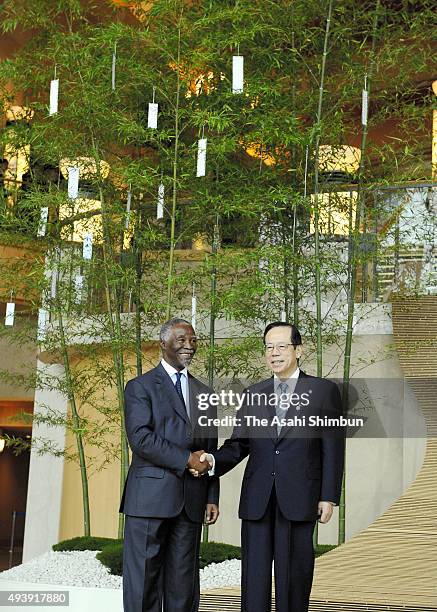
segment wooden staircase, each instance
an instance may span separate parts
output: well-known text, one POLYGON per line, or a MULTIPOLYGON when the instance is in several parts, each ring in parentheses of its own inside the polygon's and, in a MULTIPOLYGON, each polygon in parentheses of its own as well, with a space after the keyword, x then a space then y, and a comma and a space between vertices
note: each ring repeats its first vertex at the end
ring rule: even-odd
MULTIPOLYGON (((374 523, 340 547, 317 559, 310 612, 437 612, 437 296, 427 296, 416 299, 401 300, 393 302, 393 332, 404 375, 414 392, 424 415, 428 432, 426 451, 423 464, 415 480, 403 495, 374 523)), ((240 609, 239 589, 218 589, 202 595, 200 612, 222 612, 240 609)))
POLYGON ((414 249, 401 248, 396 264, 395 259, 395 255, 393 250, 382 251, 378 256, 376 272, 378 276, 378 302, 385 301, 391 301, 391 294, 400 288, 409 288, 410 292, 415 288, 424 292, 435 294, 437 289, 437 259, 434 255, 428 265, 426 262, 426 255, 422 246, 414 249), (427 286, 430 291, 425 291, 427 286))

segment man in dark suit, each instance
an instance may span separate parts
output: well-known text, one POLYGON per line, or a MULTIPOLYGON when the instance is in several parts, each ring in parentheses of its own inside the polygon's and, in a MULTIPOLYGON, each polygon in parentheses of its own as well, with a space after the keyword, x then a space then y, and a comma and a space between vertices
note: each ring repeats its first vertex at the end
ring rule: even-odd
MULTIPOLYGON (((150 371, 129 381, 125 390, 125 426, 132 453, 132 459, 119 511, 126 515, 124 540, 123 567, 124 612, 161 612, 163 603, 164 612, 197 612, 199 602, 199 549, 202 523, 213 524, 218 518, 219 482, 217 477, 194 478, 189 472, 189 468, 204 472, 208 465, 198 460, 204 451, 214 451, 217 447, 217 431, 197 428, 199 412, 197 402, 199 394, 208 394, 212 391, 189 373, 187 368, 196 352, 197 342, 194 330, 186 320, 172 319, 162 326, 160 336, 162 359, 159 365, 150 371)), ((205 413, 214 418, 217 410, 209 406, 205 413)))
POLYGON ((327 523, 340 497, 344 456, 344 440, 342 427, 334 425, 324 426, 326 416, 336 422, 342 413, 340 392, 332 381, 309 376, 299 369, 298 362, 301 355, 301 336, 296 327, 288 323, 277 322, 267 325, 264 334, 266 361, 274 376, 246 389, 246 401, 238 415, 239 421, 231 436, 218 451, 201 457, 202 461, 207 460, 211 468, 209 473, 220 477, 249 456, 243 479, 238 516, 242 519, 241 539, 242 545, 242 612, 271 612, 272 565, 274 561, 276 612, 307 612, 313 576, 314 556, 312 537, 317 518, 321 523, 327 523), (319 417, 322 424, 310 425, 310 417, 319 417))

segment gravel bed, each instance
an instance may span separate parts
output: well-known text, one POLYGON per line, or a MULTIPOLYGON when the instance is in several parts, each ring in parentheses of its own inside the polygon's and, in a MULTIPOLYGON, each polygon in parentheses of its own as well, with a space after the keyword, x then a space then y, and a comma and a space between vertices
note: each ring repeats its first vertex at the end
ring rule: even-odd
POLYGON ((49 584, 61 584, 71 586, 91 587, 120 588, 122 584, 122 577, 109 574, 109 569, 95 558, 98 551, 64 551, 60 552, 50 551, 25 563, 0 573, 0 580, 9 580, 23 582, 39 582, 49 584))
POLYGON ((241 561, 237 559, 233 559, 218 563, 212 563, 200 571, 200 587, 202 591, 204 590, 221 587, 232 586, 236 586, 240 585, 241 569, 241 561))
MULTIPOLYGON (((57 552, 51 551, 33 559, 26 563, 0 573, 0 580, 8 580, 22 582, 30 582, 50 584, 58 584, 70 586, 111 588, 122 588, 122 577, 109 574, 109 569, 96 559, 97 551, 73 551, 57 552)), ((201 590, 211 589, 224 586, 240 585, 241 563, 235 559, 216 564, 211 564, 200 571, 200 584, 201 590)))

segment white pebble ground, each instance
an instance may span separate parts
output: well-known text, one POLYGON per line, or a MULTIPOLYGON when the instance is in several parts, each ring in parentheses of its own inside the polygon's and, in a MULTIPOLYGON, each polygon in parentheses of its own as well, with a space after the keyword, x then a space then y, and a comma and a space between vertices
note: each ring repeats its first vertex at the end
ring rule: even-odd
MULTIPOLYGON (((39 582, 47 584, 58 584, 70 586, 112 588, 122 588, 122 578, 109 573, 108 568, 102 564, 96 558, 97 551, 73 551, 57 552, 51 551, 26 563, 0 573, 0 580, 8 580, 22 582, 39 582)), ((216 564, 211 564, 200 571, 200 586, 202 590, 226 586, 240 585, 241 563, 235 559, 216 564)))
POLYGON ((237 559, 233 559, 219 563, 212 563, 200 571, 200 585, 201 591, 214 588, 230 586, 240 585, 241 567, 241 561, 237 559))

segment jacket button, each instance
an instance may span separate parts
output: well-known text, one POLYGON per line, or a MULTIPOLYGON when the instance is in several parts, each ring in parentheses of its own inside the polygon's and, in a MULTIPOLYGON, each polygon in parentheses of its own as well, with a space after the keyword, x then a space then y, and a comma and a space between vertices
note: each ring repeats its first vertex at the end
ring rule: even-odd
POLYGON ((274 476, 275 476, 275 472, 272 472, 271 475, 274 476))
POLYGON ((277 449, 275 452, 276 455, 279 455, 280 453, 279 449, 278 451, 277 449))

